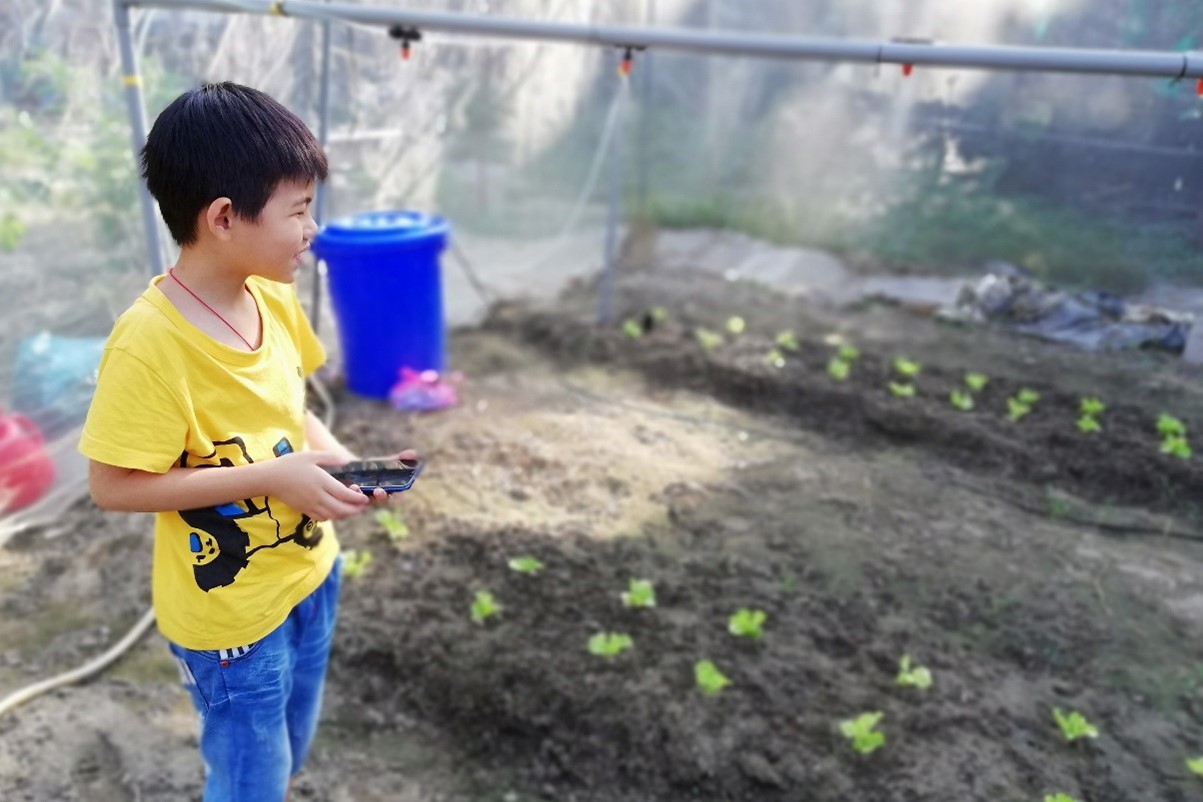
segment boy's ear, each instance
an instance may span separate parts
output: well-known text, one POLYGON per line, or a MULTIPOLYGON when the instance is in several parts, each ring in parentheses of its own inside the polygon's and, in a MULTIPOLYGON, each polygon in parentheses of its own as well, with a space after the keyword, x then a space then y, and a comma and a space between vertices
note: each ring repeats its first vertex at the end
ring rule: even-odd
POLYGON ((211 235, 222 241, 227 241, 231 238, 234 214, 232 207, 232 201, 227 197, 219 197, 210 203, 204 211, 200 222, 211 235))

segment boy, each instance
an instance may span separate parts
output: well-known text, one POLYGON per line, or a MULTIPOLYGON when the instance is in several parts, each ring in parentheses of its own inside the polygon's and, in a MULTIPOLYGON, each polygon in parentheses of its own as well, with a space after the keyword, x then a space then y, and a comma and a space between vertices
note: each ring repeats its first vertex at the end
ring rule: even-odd
POLYGON ((338 595, 338 543, 329 524, 386 497, 379 489, 374 499, 341 484, 319 466, 344 464, 354 458, 305 406, 305 379, 325 358, 290 286, 317 228, 309 212, 315 181, 327 178, 327 159, 301 120, 264 93, 224 82, 184 93, 158 116, 142 153, 143 174, 181 254, 166 276, 158 276, 117 322, 108 341, 79 449, 90 459, 89 484, 94 501, 104 509, 155 513, 152 583, 155 613, 201 718, 201 751, 206 767, 205 802, 280 802, 305 757, 316 726, 338 595))

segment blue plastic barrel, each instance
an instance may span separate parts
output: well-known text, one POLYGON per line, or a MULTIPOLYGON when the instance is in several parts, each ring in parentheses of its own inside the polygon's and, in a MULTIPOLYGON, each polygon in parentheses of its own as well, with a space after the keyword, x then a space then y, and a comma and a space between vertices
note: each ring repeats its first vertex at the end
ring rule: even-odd
POLYGON ((348 387, 358 395, 386 399, 402 368, 445 371, 446 341, 439 256, 446 245, 450 225, 442 217, 409 211, 380 211, 333 220, 321 229, 313 242, 313 253, 326 262, 332 305, 335 312, 348 387))

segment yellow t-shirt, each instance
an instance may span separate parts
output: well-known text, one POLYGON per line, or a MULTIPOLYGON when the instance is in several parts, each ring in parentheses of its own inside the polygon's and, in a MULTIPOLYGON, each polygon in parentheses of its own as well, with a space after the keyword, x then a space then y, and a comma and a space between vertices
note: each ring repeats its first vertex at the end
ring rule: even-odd
MULTIPOLYGON (((82 434, 80 451, 93 461, 161 474, 173 467, 216 467, 244 465, 304 449, 305 379, 326 357, 290 286, 255 278, 246 283, 258 306, 263 326, 262 344, 252 353, 219 344, 186 320, 158 288, 159 275, 116 323, 102 357, 97 387, 82 434)), ((152 576, 154 606, 159 628, 166 638, 188 649, 225 649, 258 641, 283 622, 293 607, 324 581, 339 551, 332 527, 314 522, 274 497, 237 499, 216 508, 156 513, 152 576)))

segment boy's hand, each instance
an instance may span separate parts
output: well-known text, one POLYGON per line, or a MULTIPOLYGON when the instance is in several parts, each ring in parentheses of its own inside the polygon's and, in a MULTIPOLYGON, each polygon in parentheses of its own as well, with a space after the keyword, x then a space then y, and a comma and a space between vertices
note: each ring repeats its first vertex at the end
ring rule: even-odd
POLYGON ((342 519, 361 512, 370 501, 368 496, 339 482, 319 466, 345 464, 348 460, 343 456, 332 452, 307 451, 287 454, 269 462, 273 472, 270 479, 269 495, 277 498, 315 521, 329 521, 342 519))
MULTIPOLYGON (((375 488, 371 495, 365 497, 369 498, 372 505, 377 506, 387 505, 394 495, 404 495, 402 494, 390 494, 379 488, 375 488)), ((392 456, 391 459, 395 459, 404 462, 416 462, 418 459, 417 453, 412 449, 406 449, 392 456)))

